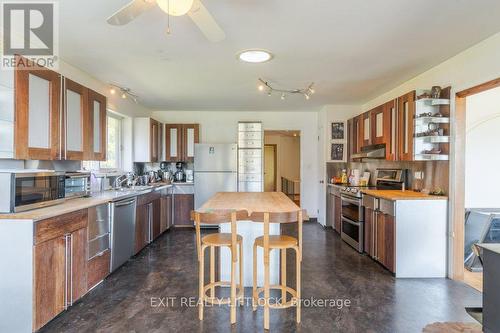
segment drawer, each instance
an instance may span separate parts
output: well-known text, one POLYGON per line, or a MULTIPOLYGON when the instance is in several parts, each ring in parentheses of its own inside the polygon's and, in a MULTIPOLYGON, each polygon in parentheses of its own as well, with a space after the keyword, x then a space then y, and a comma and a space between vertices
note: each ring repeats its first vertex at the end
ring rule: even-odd
POLYGON ((44 220, 37 222, 35 226, 35 244, 50 240, 55 238, 60 237, 86 227, 88 223, 87 218, 87 209, 84 209, 44 220))
POLYGON ((242 132, 243 131, 253 131, 262 132, 262 123, 254 122, 256 123, 250 123, 240 122, 242 123, 238 123, 238 131, 242 132))
POLYGON ((241 173, 248 174, 260 174, 262 171, 262 167, 260 163, 258 164, 244 164, 244 163, 239 165, 238 171, 241 175, 241 173))
POLYGON ((87 262, 88 271, 87 280, 87 285, 88 289, 91 289, 103 280, 109 275, 110 271, 110 250, 108 250, 95 257, 87 262))
POLYGON ((251 182, 248 181, 244 182, 239 182, 238 192, 262 192, 262 182, 251 182))
POLYGON ((106 234, 110 232, 110 226, 108 208, 108 204, 90 208, 89 207, 88 214, 88 241, 92 240, 102 235, 106 234))
POLYGON ((239 159, 254 158, 256 157, 261 158, 262 156, 262 149, 241 149, 239 150, 238 151, 238 155, 239 159))
POLYGON ((263 143, 264 142, 260 139, 256 140, 239 140, 238 145, 239 148, 258 148, 262 149, 263 143))
POLYGON ((173 194, 194 194, 194 185, 188 184, 190 185, 174 185, 173 190, 173 194))
POLYGON ((88 245, 88 258, 89 260, 102 253, 110 248, 110 234, 106 234, 91 240, 89 240, 88 245))
POLYGON ((238 178, 238 179, 240 182, 251 181, 258 181, 258 182, 262 181, 262 174, 260 173, 253 173, 255 174, 249 173, 239 173, 238 178))
POLYGON ((262 140, 262 132, 239 132, 238 134, 238 138, 241 143, 241 141, 250 140, 262 140))

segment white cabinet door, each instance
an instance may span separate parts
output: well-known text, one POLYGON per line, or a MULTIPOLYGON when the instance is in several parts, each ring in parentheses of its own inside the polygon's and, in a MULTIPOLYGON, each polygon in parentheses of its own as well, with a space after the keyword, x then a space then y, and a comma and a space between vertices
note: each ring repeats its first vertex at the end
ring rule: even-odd
POLYGON ((83 151, 83 140, 82 136, 83 124, 83 114, 82 95, 79 94, 71 90, 67 89, 66 92, 66 119, 67 151, 83 151))
POLYGON ((101 103, 98 101, 93 101, 92 112, 93 110, 93 148, 92 148, 94 153, 97 154, 103 153, 102 150, 102 142, 103 138, 101 136, 101 125, 102 125, 100 120, 101 118, 101 103))
POLYGON ((28 146, 32 148, 42 148, 49 149, 51 144, 50 140, 51 136, 50 127, 50 115, 51 111, 50 98, 50 81, 35 75, 29 73, 29 94, 28 117, 28 146))

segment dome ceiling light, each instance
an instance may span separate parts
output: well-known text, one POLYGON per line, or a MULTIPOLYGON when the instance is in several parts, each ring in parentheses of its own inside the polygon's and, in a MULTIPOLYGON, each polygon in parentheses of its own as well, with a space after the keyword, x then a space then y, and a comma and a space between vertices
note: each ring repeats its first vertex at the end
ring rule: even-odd
POLYGON ((245 50, 238 53, 238 59, 244 62, 253 63, 262 63, 270 61, 273 57, 272 53, 268 51, 260 49, 252 49, 248 50, 245 50))

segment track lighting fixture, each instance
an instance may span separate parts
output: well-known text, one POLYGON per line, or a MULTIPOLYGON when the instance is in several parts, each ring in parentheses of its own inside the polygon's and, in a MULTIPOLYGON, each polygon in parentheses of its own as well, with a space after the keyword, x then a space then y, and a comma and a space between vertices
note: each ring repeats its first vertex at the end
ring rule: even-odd
POLYGON ((111 88, 110 89, 110 94, 115 95, 118 89, 120 91, 121 95, 120 95, 122 99, 124 99, 131 98, 136 104, 138 101, 138 96, 132 92, 129 88, 122 87, 116 84, 110 83, 111 88))
POLYGON ((312 97, 310 96, 315 93, 314 87, 314 83, 308 84, 310 85, 305 88, 301 89, 293 89, 289 90, 285 89, 281 89, 273 88, 268 81, 264 81, 263 79, 259 78, 258 80, 259 84, 258 85, 258 89, 259 91, 263 91, 267 89, 267 93, 270 97, 274 91, 275 92, 281 93, 281 100, 285 100, 287 95, 300 94, 304 96, 306 100, 308 100, 312 97))

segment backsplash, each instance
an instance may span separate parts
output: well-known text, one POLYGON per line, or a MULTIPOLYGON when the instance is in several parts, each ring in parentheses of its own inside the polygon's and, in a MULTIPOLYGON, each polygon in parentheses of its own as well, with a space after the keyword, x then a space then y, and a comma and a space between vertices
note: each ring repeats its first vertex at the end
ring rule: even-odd
MULTIPOLYGON (((134 162, 134 172, 137 174, 147 173, 149 171, 156 171, 160 169, 160 163, 152 163, 134 162)), ((176 162, 172 162, 168 164, 168 170, 172 172, 173 174, 177 170, 176 166, 176 162)), ((194 163, 190 162, 184 164, 184 168, 189 170, 193 170, 194 168, 194 163)))
POLYGON ((416 182, 414 178, 414 173, 418 171, 423 171, 424 175, 423 182, 421 189, 430 191, 439 188, 444 190, 447 195, 449 192, 449 161, 395 161, 373 160, 361 162, 335 163, 331 162, 327 163, 327 179, 329 183, 332 176, 340 176, 342 169, 347 169, 348 171, 352 169, 360 169, 361 172, 367 171, 371 173, 370 180, 370 184, 375 186, 376 180, 376 168, 382 168, 408 169, 408 189, 414 189, 416 182))

